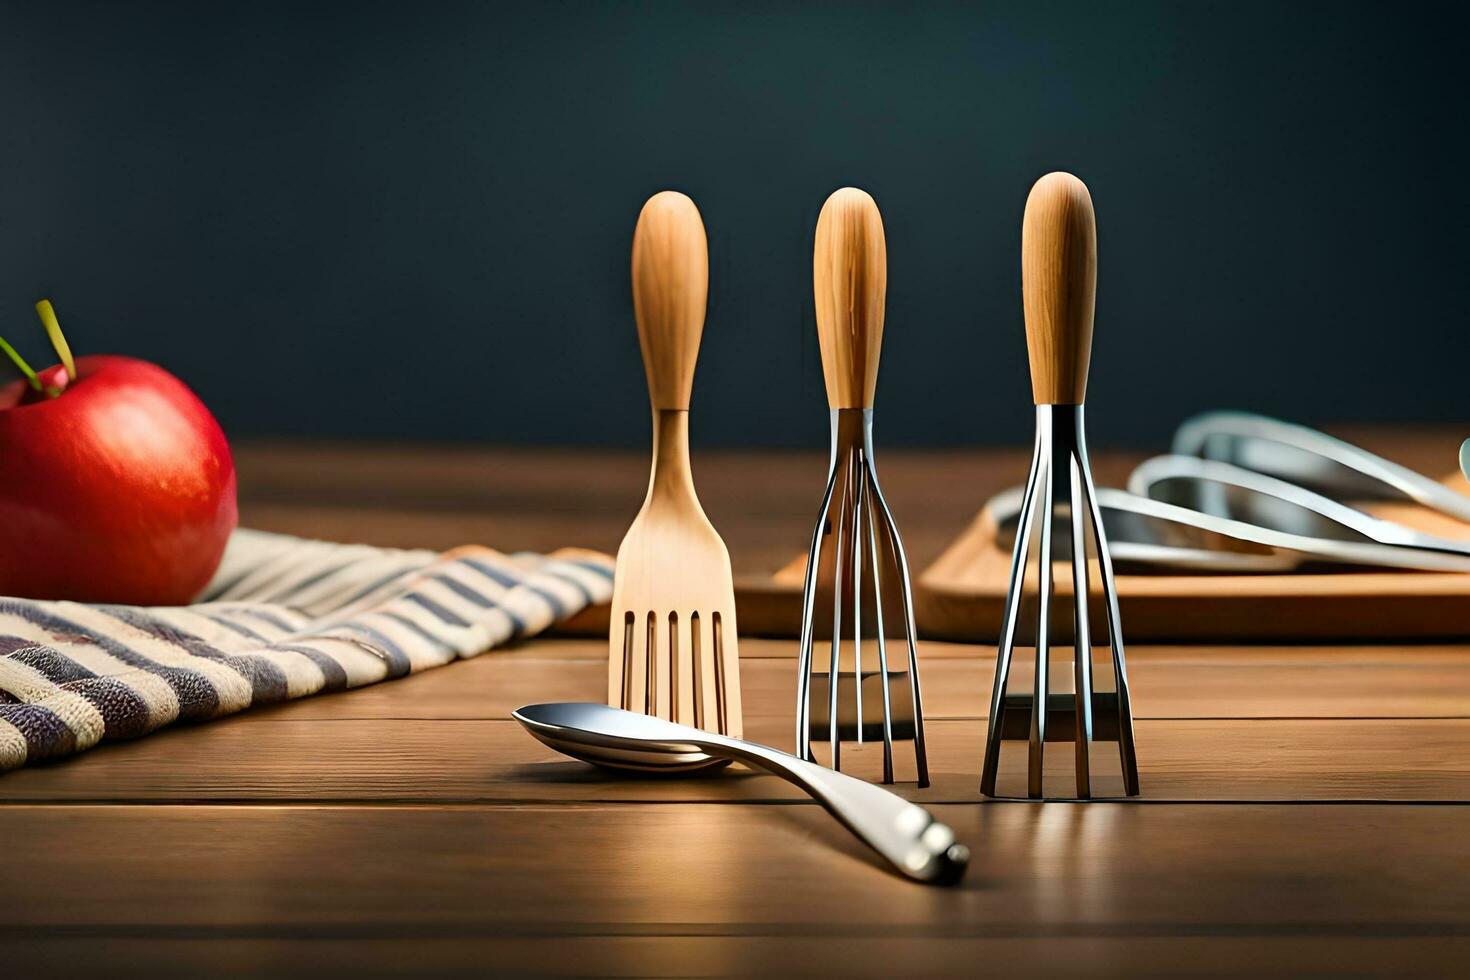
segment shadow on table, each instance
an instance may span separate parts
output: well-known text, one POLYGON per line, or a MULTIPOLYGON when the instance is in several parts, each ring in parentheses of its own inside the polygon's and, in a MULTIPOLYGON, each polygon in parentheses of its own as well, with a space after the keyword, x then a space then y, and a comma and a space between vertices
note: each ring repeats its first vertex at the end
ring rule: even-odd
POLYGON ((749 770, 729 768, 708 768, 686 772, 663 773, 613 769, 575 761, 562 762, 528 763, 514 767, 508 777, 515 781, 538 783, 554 783, 632 785, 643 783, 662 786, 683 781, 706 783, 734 779, 742 782, 765 774, 749 770))
MULTIPOLYGON (((760 815, 778 823, 812 844, 868 866, 892 881, 915 887, 924 887, 910 882, 827 813, 813 800, 803 794, 777 798, 767 796, 751 797, 722 794, 718 796, 701 795, 695 798, 632 797, 608 802, 645 803, 724 803, 758 808, 760 815)), ((722 783, 729 788, 748 787, 750 780, 763 777, 762 782, 771 778, 768 774, 739 768, 707 769, 681 773, 652 773, 611 769, 574 761, 521 764, 511 772, 511 779, 525 783, 617 786, 630 790, 642 786, 665 791, 672 784, 682 782, 702 784, 704 790, 722 783)), ((979 888, 985 883, 973 873, 959 888, 979 888)))

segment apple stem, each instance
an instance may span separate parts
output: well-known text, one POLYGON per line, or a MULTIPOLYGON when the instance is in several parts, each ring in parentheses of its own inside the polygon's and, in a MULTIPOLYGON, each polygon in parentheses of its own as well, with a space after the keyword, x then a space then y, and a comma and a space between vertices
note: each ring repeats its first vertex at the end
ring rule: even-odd
POLYGON ((62 331, 51 303, 48 299, 43 299, 35 304, 35 309, 58 356, 67 373, 69 382, 77 381, 77 372, 73 355, 62 331))
POLYGON ((51 347, 56 348, 56 356, 62 358, 62 365, 66 370, 66 377, 71 381, 76 381, 76 361, 72 359, 72 347, 66 340, 66 335, 62 333, 62 327, 56 318, 56 310, 51 309, 51 300, 42 300, 35 305, 35 314, 41 317, 41 324, 46 330, 46 334, 51 340, 51 347))
POLYGON ((32 388, 38 392, 42 390, 41 382, 35 372, 24 359, 4 338, 0 336, 0 348, 23 374, 32 388))

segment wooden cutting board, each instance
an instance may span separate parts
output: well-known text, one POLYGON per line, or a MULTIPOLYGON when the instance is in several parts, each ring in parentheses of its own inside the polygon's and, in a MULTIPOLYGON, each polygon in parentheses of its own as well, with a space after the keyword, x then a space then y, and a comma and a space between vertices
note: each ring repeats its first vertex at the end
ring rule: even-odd
MULTIPOLYGON (((1321 573, 1225 575, 1121 572, 1116 576, 1125 636, 1131 640, 1218 641, 1436 639, 1470 638, 1470 574, 1397 570, 1334 571, 1321 573)), ((920 577, 915 593, 916 615, 922 636, 995 643, 998 635, 1010 569, 1010 551, 997 546, 994 524, 982 513, 920 577)), ((1374 514, 1443 536, 1470 540, 1470 526, 1422 508, 1405 505, 1380 505, 1368 508, 1374 514)), ((1060 594, 1070 595, 1070 568, 1058 563, 1055 576, 1060 594)), ((1459 492, 1470 492, 1470 488, 1458 474, 1444 481, 1459 492)), ((1092 619, 1095 630, 1103 626, 1101 609, 1093 602, 1092 619)), ((1089 578, 1095 589, 1099 580, 1094 564, 1089 578)))
MULTIPOLYGON (((1470 574, 1392 570, 1365 570, 1298 574, 1217 575, 1122 571, 1117 578, 1126 638, 1138 641, 1363 641, 1393 639, 1470 639, 1470 574)), ((996 545, 995 529, 981 514, 915 579, 915 613, 920 636, 927 638, 996 643, 1008 581, 1010 553, 996 545)), ((798 555, 771 576, 736 576, 736 610, 742 635, 795 638, 799 629, 805 555, 798 555)), ((1416 506, 1387 504, 1365 508, 1375 514, 1443 537, 1470 540, 1470 525, 1416 506)), ((606 633, 608 609, 590 606, 558 631, 579 635, 606 633)), ((1070 595, 1070 569, 1058 564, 1056 579, 1059 593, 1070 595)), ((1458 492, 1470 494, 1470 485, 1458 473, 1442 481, 1458 492)), ((1095 603, 1092 618, 1095 631, 1105 626, 1095 603)), ((1096 587, 1099 580, 1094 568, 1089 580, 1096 587)), ((1057 642, 1069 639, 1063 630, 1057 642)))

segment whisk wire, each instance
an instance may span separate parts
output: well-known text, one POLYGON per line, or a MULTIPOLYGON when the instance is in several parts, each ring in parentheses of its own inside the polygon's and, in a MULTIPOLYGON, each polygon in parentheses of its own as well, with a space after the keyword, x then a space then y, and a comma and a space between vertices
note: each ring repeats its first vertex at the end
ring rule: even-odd
POLYGON ((813 760, 810 744, 810 694, 814 639, 814 618, 822 540, 829 520, 831 505, 837 485, 839 470, 834 459, 814 529, 812 543, 809 551, 803 591, 802 622, 799 645, 799 660, 796 744, 798 758, 813 760))
POLYGON ((852 577, 853 628, 854 690, 856 721, 856 741, 860 746, 863 742, 864 716, 862 700, 863 690, 863 660, 861 618, 862 608, 862 558, 864 542, 862 531, 865 499, 866 469, 860 452, 854 456, 854 488, 852 518, 852 551, 851 555, 852 577))
MULTIPOLYGON (((913 718, 917 773, 917 785, 921 788, 927 787, 929 782, 917 648, 917 635, 913 610, 912 589, 906 554, 893 517, 877 479, 871 444, 871 427, 865 429, 865 454, 870 491, 873 499, 881 511, 899 582, 899 591, 908 655, 910 698, 913 718)), ((879 604, 883 601, 880 594, 876 599, 879 604)))
POLYGON ((831 589, 832 615, 831 652, 828 660, 826 732, 818 720, 816 737, 829 739, 832 768, 841 768, 841 741, 847 729, 839 723, 845 618, 850 621, 854 692, 849 704, 856 709, 856 727, 851 738, 861 744, 876 737, 866 729, 864 699, 864 604, 871 597, 881 691, 884 783, 893 782, 894 706, 890 689, 891 671, 886 642, 892 611, 901 616, 908 653, 909 696, 920 787, 929 785, 911 587, 903 545, 876 476, 871 443, 871 410, 842 410, 833 411, 833 448, 829 478, 809 551, 804 586, 798 664, 797 745, 799 757, 815 761, 811 745, 813 724, 811 700, 815 693, 812 675, 815 658, 815 620, 820 611, 817 595, 831 589), (871 593, 865 595, 864 586, 870 579, 871 593))
POLYGON ((1027 795, 1034 799, 1043 797, 1044 751, 1051 723, 1067 717, 1051 718, 1050 653, 1056 585, 1053 562, 1058 545, 1053 526, 1060 513, 1067 519, 1072 569, 1073 661, 1073 700, 1069 734, 1064 726, 1057 739, 1074 741, 1077 797, 1091 797, 1090 745, 1099 734, 1094 712, 1101 706, 1118 715, 1116 729, 1126 795, 1138 795, 1138 784, 1129 693, 1115 580, 1086 450, 1081 406, 1038 406, 1036 449, 1024 494, 1011 565, 1011 579, 1003 612, 981 784, 983 794, 994 797, 1001 744, 1008 735, 1006 690, 1026 586, 1033 534, 1037 535, 1037 607, 1035 667, 1029 709, 1027 795), (1087 539, 1090 525, 1105 608, 1117 696, 1101 700, 1094 690, 1087 539))
POLYGON ((1044 750, 1047 730, 1049 695, 1050 616, 1053 584, 1052 551, 1052 527, 1055 505, 1054 460, 1049 452, 1040 472, 1043 506, 1040 513, 1040 531, 1038 565, 1039 581, 1033 704, 1028 751, 1028 795, 1039 798, 1042 794, 1044 750))
POLYGON ((879 555, 875 527, 875 518, 877 510, 876 492, 867 498, 868 505, 865 515, 867 523, 867 540, 871 559, 877 645, 883 708, 882 730, 884 751, 883 760, 883 779, 885 783, 893 782, 893 742, 891 718, 891 697, 889 689, 889 672, 886 645, 879 555))
POLYGON ((1118 738, 1121 768, 1126 796, 1140 793, 1132 719, 1131 701, 1121 629, 1118 595, 1101 513, 1096 499, 1085 440, 1081 425, 1081 410, 1079 406, 1077 432, 1077 456, 1082 478, 1082 488, 1095 537, 1100 576, 1108 625, 1118 713, 1118 738))
POLYGON ((1082 486, 1085 481, 1081 469, 1082 463, 1076 454, 1068 454, 1069 508, 1073 577, 1074 648, 1075 765, 1077 794, 1081 798, 1090 798, 1090 749, 1093 731, 1092 708, 1091 644, 1089 614, 1089 584, 1082 486))
POLYGON ((1005 696, 1024 588, 1024 574, 1029 553, 1036 511, 1035 502, 1038 474, 1041 464, 1041 430, 1038 426, 1031 466, 1023 493, 1012 557, 1007 595, 1004 605, 989 718, 985 760, 982 770, 982 794, 994 795, 1005 708, 1005 696))
POLYGON ((843 570, 844 541, 848 538, 846 532, 849 499, 851 495, 851 465, 845 454, 841 464, 844 469, 845 492, 839 504, 837 519, 834 523, 833 593, 833 619, 830 650, 830 666, 828 678, 829 709, 828 713, 831 768, 840 770, 840 744, 838 714, 842 612, 841 590, 843 570))

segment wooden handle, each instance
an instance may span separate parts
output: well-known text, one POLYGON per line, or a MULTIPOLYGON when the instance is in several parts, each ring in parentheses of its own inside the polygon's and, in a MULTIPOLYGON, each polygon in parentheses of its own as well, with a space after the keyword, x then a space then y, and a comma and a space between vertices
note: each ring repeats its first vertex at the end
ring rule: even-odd
POLYGON ((688 410, 693 378, 705 317, 708 281, 708 259, 706 235, 698 209, 689 197, 675 191, 663 191, 650 198, 642 208, 635 232, 632 251, 632 278, 634 309, 652 406, 655 410, 688 410))
POLYGON ((1036 404, 1082 404, 1085 395, 1093 334, 1097 255, 1095 215, 1088 190, 1081 180, 1071 174, 1056 172, 1043 177, 1032 187, 1025 209, 1022 234, 1023 305, 1034 400, 1036 404))
POLYGON ((872 408, 883 332, 886 291, 886 246, 881 216, 875 202, 865 191, 850 187, 837 190, 828 198, 819 216, 815 236, 813 274, 816 317, 822 361, 830 408, 872 408))

